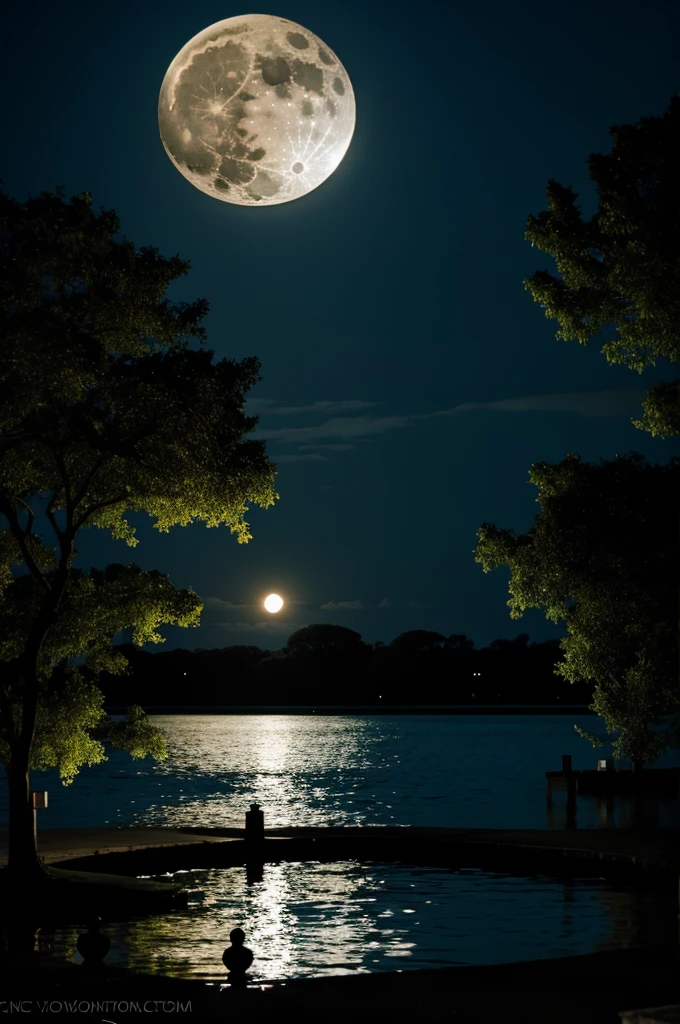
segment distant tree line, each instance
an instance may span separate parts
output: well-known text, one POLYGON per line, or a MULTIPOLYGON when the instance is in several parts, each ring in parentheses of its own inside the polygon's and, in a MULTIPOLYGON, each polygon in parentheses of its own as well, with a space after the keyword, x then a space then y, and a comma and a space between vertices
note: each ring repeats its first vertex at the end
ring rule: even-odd
POLYGON ((293 632, 285 647, 276 652, 245 644, 210 650, 175 650, 152 654, 128 644, 119 649, 129 663, 126 675, 100 675, 99 682, 109 706, 141 705, 330 705, 341 704, 380 705, 497 704, 590 704, 594 687, 588 683, 571 684, 554 672, 561 657, 560 640, 530 643, 528 634, 519 634, 514 640, 496 639, 487 648, 475 649, 473 640, 464 635, 415 630, 404 632, 389 643, 365 643, 358 632, 339 625, 313 624, 293 632))

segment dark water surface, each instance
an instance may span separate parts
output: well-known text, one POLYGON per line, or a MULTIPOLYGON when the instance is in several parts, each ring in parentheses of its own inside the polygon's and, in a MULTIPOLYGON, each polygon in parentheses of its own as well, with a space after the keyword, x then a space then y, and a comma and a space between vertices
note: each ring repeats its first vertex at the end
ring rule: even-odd
MULTIPOLYGON (((137 762, 116 751, 105 764, 82 771, 72 786, 63 788, 54 773, 34 773, 33 788, 49 790, 49 809, 40 812, 39 828, 147 825, 241 827, 250 802, 261 802, 267 826, 396 825, 504 828, 563 828, 567 822, 563 794, 557 794, 552 811, 546 811, 545 770, 559 769, 561 753, 572 753, 574 768, 592 768, 610 749, 595 750, 573 731, 574 722, 596 730, 599 719, 585 715, 268 715, 180 714, 154 717, 167 735, 171 755, 165 763, 137 762)), ((677 901, 666 894, 618 889, 597 878, 510 877, 469 868, 455 873, 441 868, 345 861, 331 864, 285 863, 264 865, 261 879, 248 882, 245 867, 178 873, 192 891, 187 911, 104 926, 113 943, 107 962, 146 972, 225 979, 221 958, 231 928, 242 926, 256 955, 252 977, 266 979, 529 960, 677 939, 677 901)), ((578 797, 578 827, 626 827, 632 810, 623 799, 608 807, 589 797, 578 797)), ((74 958, 78 927, 40 932, 39 946, 74 958)), ((677 823, 677 801, 660 807, 658 824, 677 823)), ((670 754, 660 764, 678 764, 670 754)))
MULTIPOLYGON (((611 748, 595 749, 573 731, 575 723, 594 731, 603 730, 599 718, 584 714, 348 715, 271 715, 179 714, 152 717, 167 735, 170 755, 166 762, 136 761, 114 750, 106 763, 82 770, 70 787, 62 787, 56 772, 33 773, 32 788, 49 790, 49 808, 39 812, 39 829, 130 825, 243 827, 245 811, 254 799, 262 805, 268 827, 342 825, 400 825, 497 828, 563 828, 566 824, 564 794, 556 794, 552 811, 546 810, 545 771, 560 769, 560 754, 572 753, 574 769, 594 768, 611 748)), ((576 825, 581 828, 626 827, 632 820, 630 802, 619 798, 609 807, 592 796, 578 798, 576 825)), ((678 825, 678 801, 659 804, 658 825, 678 825)), ((6 822, 6 787, 0 785, 0 822, 6 822)), ((677 752, 663 756, 658 766, 680 764, 677 752)))
MULTIPOLYGON (((615 889, 596 877, 565 882, 542 876, 519 878, 470 869, 454 872, 432 867, 349 861, 326 864, 312 862, 265 864, 260 882, 248 884, 244 868, 177 873, 192 888, 189 911, 104 927, 113 944, 106 962, 142 972, 227 980, 221 959, 231 928, 242 927, 255 956, 251 977, 262 980, 498 963, 583 954, 634 945, 677 940, 677 906, 665 893, 615 889)), ((41 931, 38 947, 78 961, 76 942, 79 928, 41 931)))

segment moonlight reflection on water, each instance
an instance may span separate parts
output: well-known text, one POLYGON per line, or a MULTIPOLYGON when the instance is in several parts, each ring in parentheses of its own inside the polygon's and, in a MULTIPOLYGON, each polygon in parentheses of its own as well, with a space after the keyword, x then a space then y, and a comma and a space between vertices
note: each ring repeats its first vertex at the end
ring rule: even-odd
MULTIPOLYGON (((153 715, 167 735, 170 757, 164 762, 134 761, 120 751, 110 751, 108 762, 80 772, 71 786, 63 788, 55 772, 32 772, 32 788, 49 790, 49 809, 41 814, 39 829, 129 825, 243 827, 245 810, 256 800, 263 807, 266 827, 345 825, 435 826, 474 828, 565 828, 565 802, 558 793, 549 816, 546 811, 545 770, 560 768, 560 753, 572 752, 574 768, 594 768, 598 757, 607 757, 609 750, 596 751, 574 733, 574 723, 593 729, 599 720, 585 715, 392 715, 153 715)), ((620 827, 628 825, 631 805, 620 799, 613 808, 599 807, 595 798, 578 797, 576 824, 579 828, 620 827)), ((660 804, 659 824, 678 824, 678 801, 660 804)), ((7 818, 6 785, 0 788, 0 820, 7 818)), ((678 753, 663 756, 658 765, 678 764, 678 753)))
MULTIPOLYGON (((634 944, 675 940, 677 922, 672 904, 663 893, 617 891, 596 879, 561 882, 547 878, 516 878, 473 870, 451 872, 438 868, 348 861, 330 864, 286 863, 264 865, 262 881, 248 884, 244 868, 178 873, 193 890, 190 911, 104 927, 113 944, 106 963, 144 972, 227 980, 220 961, 232 927, 242 927, 255 956, 251 977, 264 980, 518 961, 543 957, 577 955, 634 944)), ((74 957, 78 928, 40 933, 41 947, 74 957)))

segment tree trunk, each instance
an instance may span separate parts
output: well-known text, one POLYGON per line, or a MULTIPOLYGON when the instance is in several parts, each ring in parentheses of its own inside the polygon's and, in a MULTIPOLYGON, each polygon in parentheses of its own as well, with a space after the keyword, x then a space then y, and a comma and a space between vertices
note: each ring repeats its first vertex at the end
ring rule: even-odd
POLYGON ((9 835, 8 870, 14 875, 25 877, 44 875, 43 867, 38 858, 37 847, 35 839, 33 811, 30 800, 28 758, 22 758, 13 751, 12 762, 7 770, 9 793, 9 835))

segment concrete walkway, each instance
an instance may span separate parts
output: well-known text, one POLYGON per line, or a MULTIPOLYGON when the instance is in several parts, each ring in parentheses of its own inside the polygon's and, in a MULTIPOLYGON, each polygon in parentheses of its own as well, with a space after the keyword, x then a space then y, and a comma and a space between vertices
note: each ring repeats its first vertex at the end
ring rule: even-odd
MULTIPOLYGON (((539 860, 555 862, 556 857, 653 869, 660 868, 669 876, 680 871, 680 835, 677 830, 650 831, 604 830, 512 830, 375 827, 347 827, 291 828, 266 830, 266 838, 278 841, 285 840, 345 847, 352 845, 360 854, 363 847, 388 846, 395 855, 403 849, 412 851, 415 847, 445 848, 467 857, 471 866, 476 855, 483 853, 501 855, 507 852, 515 865, 518 857, 523 857, 531 867, 539 860)), ((245 830, 220 828, 133 828, 58 829, 41 831, 38 837, 39 853, 47 863, 99 855, 230 841, 243 839, 245 830)), ((7 864, 7 833, 0 833, 0 864, 7 864)))
MULTIPOLYGON (((153 828, 111 828, 42 830, 38 835, 38 852, 47 864, 63 860, 87 857, 97 854, 118 853, 149 848, 160 848, 206 842, 211 836, 190 831, 184 832, 176 829, 151 827, 153 828)), ((0 832, 0 866, 7 864, 8 837, 6 832, 0 832)), ((242 830, 232 830, 235 838, 242 838, 242 830)), ((224 843, 226 836, 216 834, 215 839, 224 843)))

